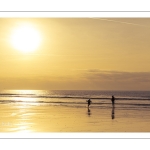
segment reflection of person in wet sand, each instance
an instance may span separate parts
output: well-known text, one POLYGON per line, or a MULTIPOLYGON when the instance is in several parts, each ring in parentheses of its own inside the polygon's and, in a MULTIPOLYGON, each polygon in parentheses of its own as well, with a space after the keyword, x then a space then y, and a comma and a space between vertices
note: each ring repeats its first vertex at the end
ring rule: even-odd
POLYGON ((88 106, 88 114, 90 117, 91 114, 91 112, 88 106))
POLYGON ((86 101, 88 102, 88 107, 88 109, 92 101, 90 99, 86 101))
POLYGON ((115 117, 115 106, 113 104, 112 111, 112 115, 111 116, 113 120, 115 117))

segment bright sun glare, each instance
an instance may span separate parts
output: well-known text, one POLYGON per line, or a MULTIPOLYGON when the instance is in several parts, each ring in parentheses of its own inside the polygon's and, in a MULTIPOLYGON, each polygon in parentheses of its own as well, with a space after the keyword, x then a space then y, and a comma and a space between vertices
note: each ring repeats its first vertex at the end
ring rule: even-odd
POLYGON ((13 30, 13 32, 11 38, 11 42, 14 48, 18 50, 27 53, 25 52, 30 52, 36 50, 39 46, 41 42, 41 37, 38 31, 39 30, 36 30, 33 26, 25 24, 26 25, 22 25, 13 30))

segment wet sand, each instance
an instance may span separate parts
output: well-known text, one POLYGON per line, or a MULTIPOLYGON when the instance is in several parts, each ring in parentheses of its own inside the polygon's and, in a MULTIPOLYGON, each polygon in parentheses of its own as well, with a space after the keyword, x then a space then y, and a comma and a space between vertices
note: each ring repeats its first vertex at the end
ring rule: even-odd
POLYGON ((0 104, 0 132, 149 132, 150 130, 149 126, 150 126, 150 109, 141 109, 143 110, 137 109, 130 110, 124 109, 120 109, 116 107, 102 108, 95 108, 91 106, 89 109, 85 107, 78 107, 64 106, 40 105, 6 104, 0 104))

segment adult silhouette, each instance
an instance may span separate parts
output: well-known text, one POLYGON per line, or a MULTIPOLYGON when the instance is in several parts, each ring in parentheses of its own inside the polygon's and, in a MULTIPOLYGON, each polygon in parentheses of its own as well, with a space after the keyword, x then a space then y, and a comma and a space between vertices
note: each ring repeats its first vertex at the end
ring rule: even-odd
POLYGON ((113 107, 115 103, 115 98, 116 97, 112 96, 111 100, 112 102, 113 107))
POLYGON ((86 101, 88 102, 88 107, 88 109, 92 101, 90 99, 86 101))

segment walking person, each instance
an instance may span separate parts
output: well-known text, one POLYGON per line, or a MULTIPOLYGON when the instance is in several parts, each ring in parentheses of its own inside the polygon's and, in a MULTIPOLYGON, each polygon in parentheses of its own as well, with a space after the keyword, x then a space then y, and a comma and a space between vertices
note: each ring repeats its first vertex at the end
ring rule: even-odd
POLYGON ((113 107, 115 103, 115 97, 113 95, 111 100, 112 102, 113 107))
POLYGON ((92 101, 90 99, 86 101, 88 102, 88 107, 88 109, 92 101))

